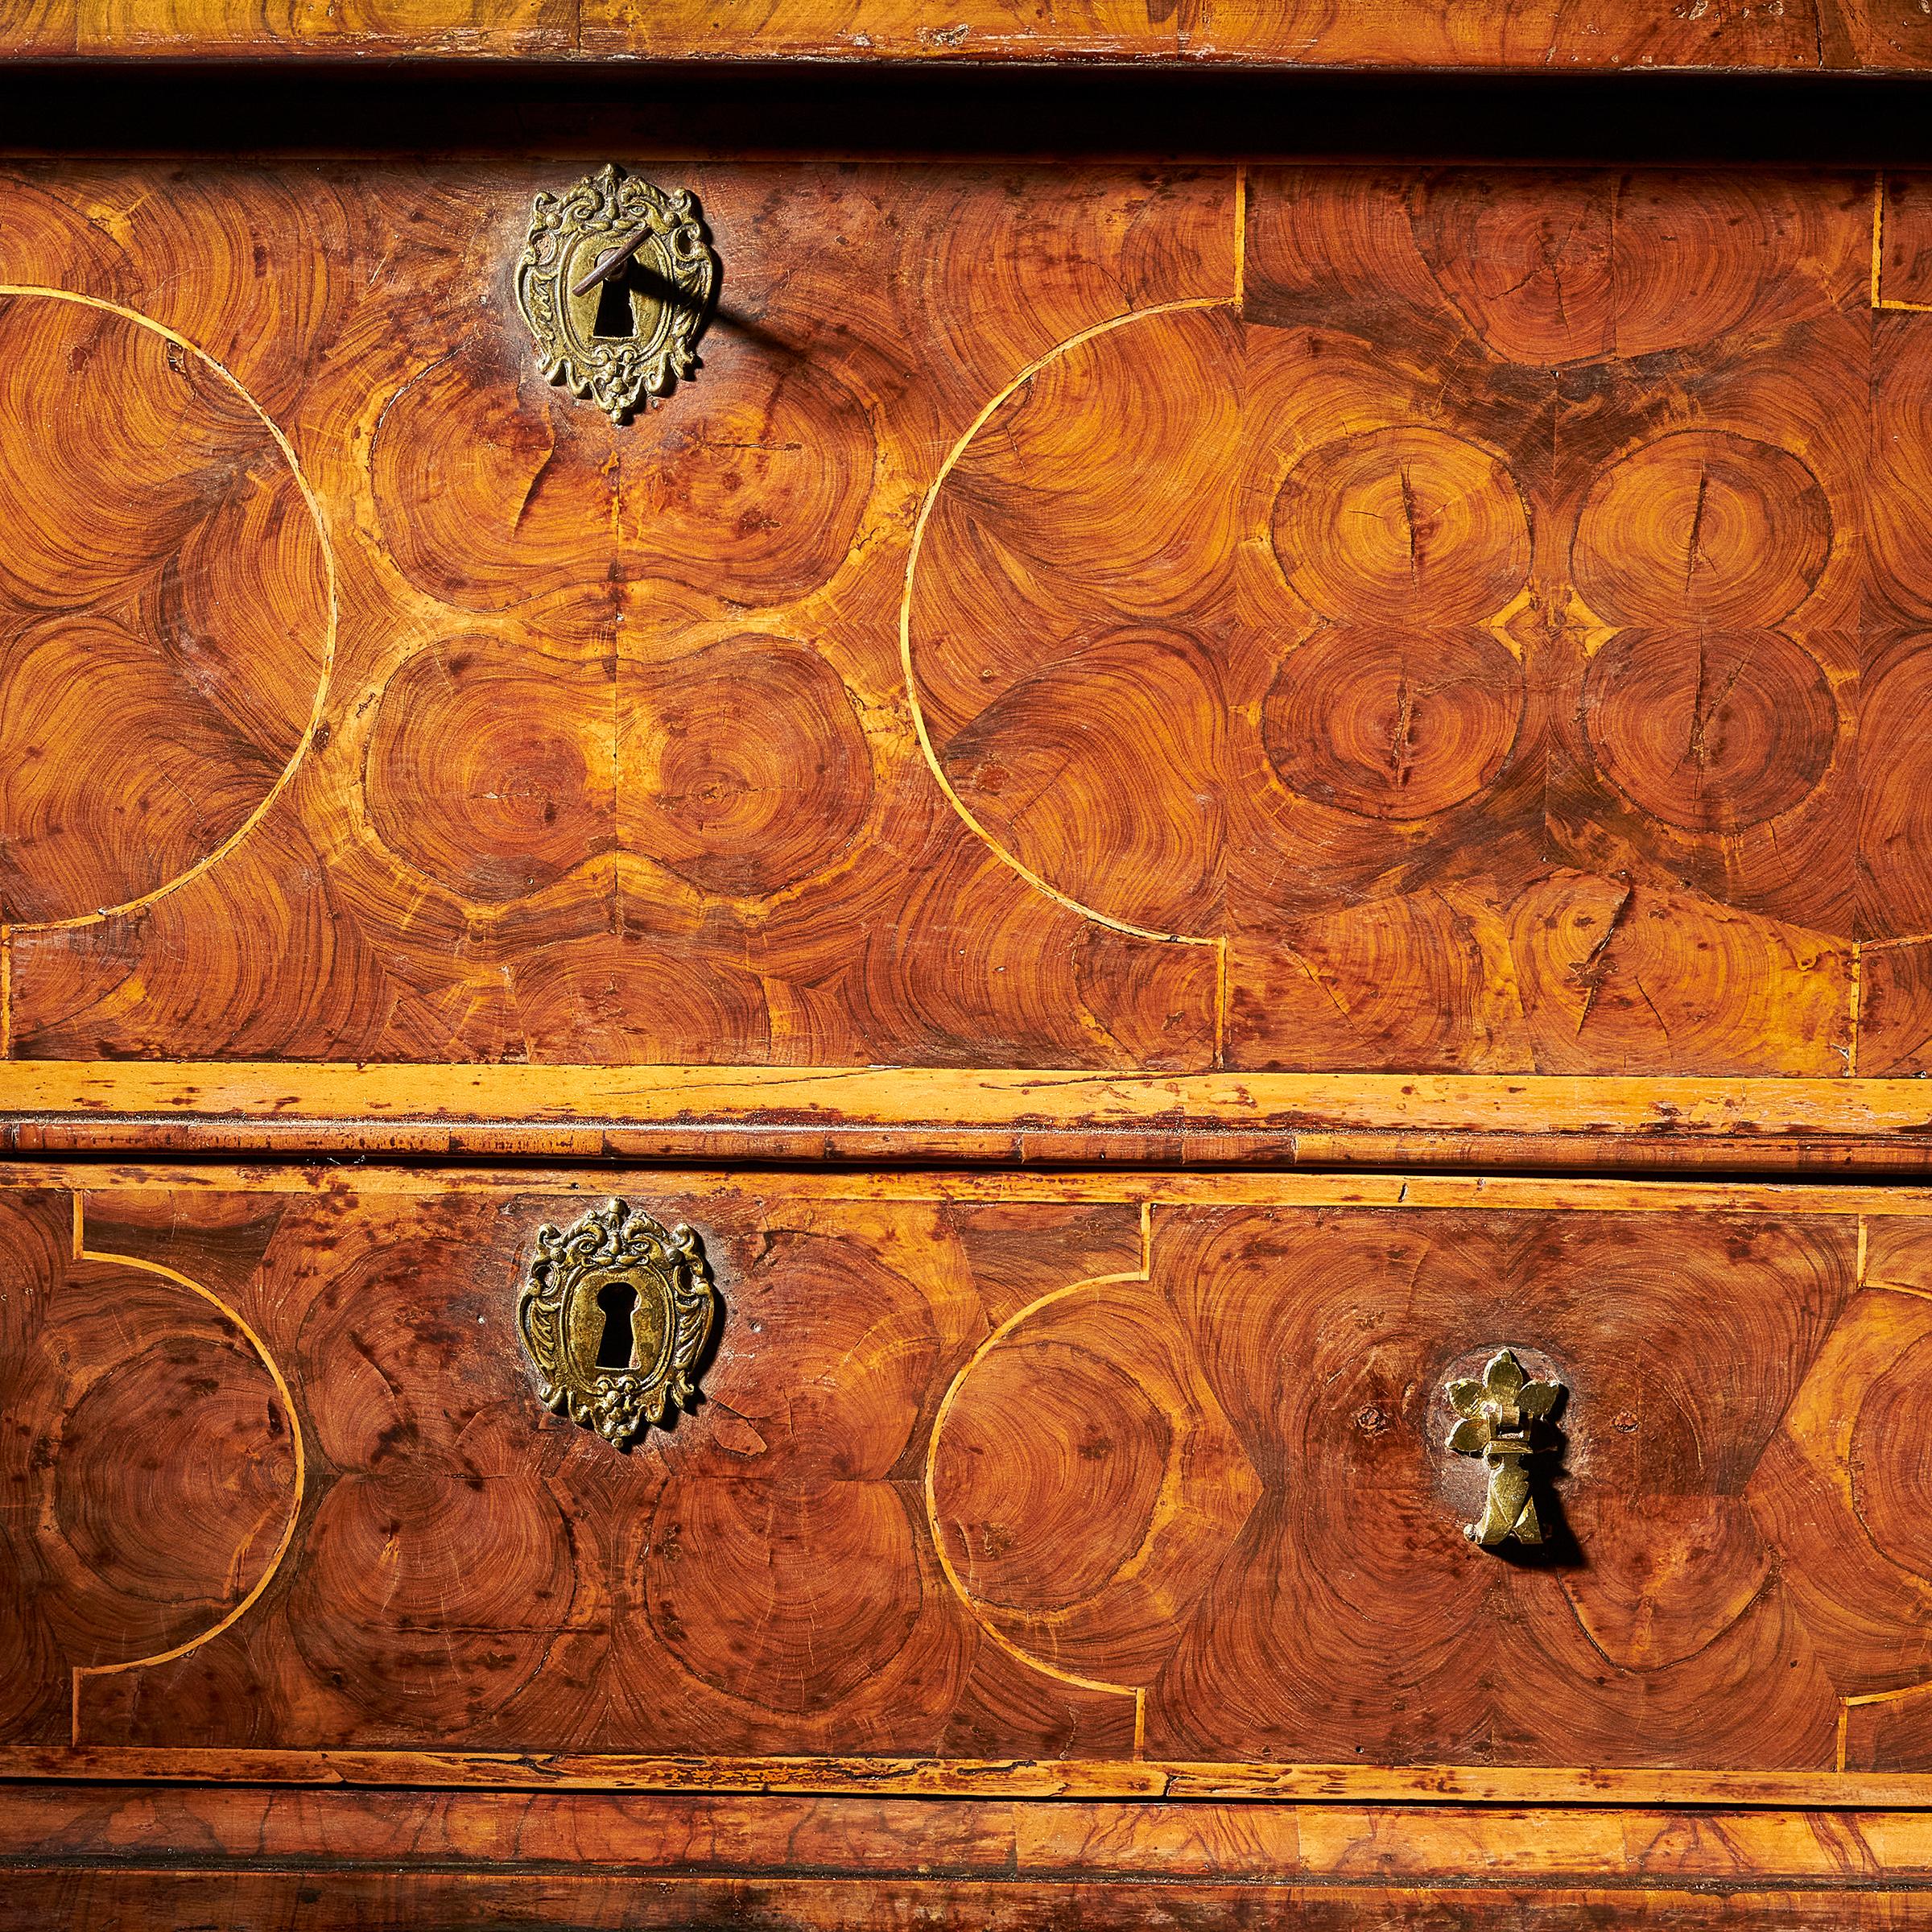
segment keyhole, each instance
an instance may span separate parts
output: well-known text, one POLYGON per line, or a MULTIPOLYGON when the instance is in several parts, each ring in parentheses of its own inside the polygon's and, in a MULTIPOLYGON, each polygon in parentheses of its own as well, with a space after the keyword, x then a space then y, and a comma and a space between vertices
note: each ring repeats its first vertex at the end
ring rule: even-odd
POLYGON ((633 1317, 638 1301, 637 1289, 626 1282, 613 1282, 600 1290, 595 1299, 605 1318, 595 1361, 599 1368, 625 1368, 630 1365, 634 1344, 633 1317))
POLYGON ((592 327, 593 336, 601 339, 625 339, 635 335, 635 317, 627 275, 619 275, 601 285, 597 308, 592 327))

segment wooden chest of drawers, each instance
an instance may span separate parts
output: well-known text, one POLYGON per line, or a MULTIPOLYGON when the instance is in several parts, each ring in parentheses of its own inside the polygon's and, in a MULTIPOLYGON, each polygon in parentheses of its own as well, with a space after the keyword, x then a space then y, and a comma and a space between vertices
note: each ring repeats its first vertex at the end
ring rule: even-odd
POLYGON ((1922 152, 1918 16, 1810 12, 1762 9, 1114 18, 522 8, 492 19, 0 18, 18 100, 0 213, 0 1925, 742 1926, 1913 1926, 1932 1919, 1932 156, 1922 152), (960 53, 1226 63, 1220 80, 952 68, 960 53), (1694 66, 1673 82, 1403 79, 1399 66, 1694 66), (406 52, 425 64, 356 73, 315 55, 406 52), (857 69, 678 64, 801 54, 857 69), (1773 166, 1747 144, 1793 101, 1773 166))

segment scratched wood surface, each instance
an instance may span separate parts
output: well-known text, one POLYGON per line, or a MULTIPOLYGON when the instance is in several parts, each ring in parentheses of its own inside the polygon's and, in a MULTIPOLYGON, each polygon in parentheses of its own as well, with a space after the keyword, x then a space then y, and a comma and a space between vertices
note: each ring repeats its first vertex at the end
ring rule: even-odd
POLYGON ((0 54, 39 56, 226 58, 284 55, 541 59, 943 59, 1035 62, 1074 60, 1381 68, 1644 68, 1915 71, 1932 62, 1932 24, 1913 0, 1705 0, 1694 6, 1649 0, 1088 0, 1046 8, 1011 0, 342 0, 327 7, 299 0, 10 0, 0 14, 0 54))
POLYGON ((229 1867, 299 1860, 345 1872, 416 1857, 481 1876, 596 1863, 638 1875, 726 1876, 790 1860, 823 1876, 1001 1880, 1018 1876, 1046 1884, 1103 1876, 1315 1882, 1425 1880, 1459 1866, 1466 1877, 1544 1887, 1642 1877, 1662 1885, 1769 1885, 1885 1880, 1922 1885, 1932 1874, 1932 1826, 1921 1812, 1601 1808, 1563 1810, 1440 1805, 1134 1803, 968 1798, 948 1805, 905 1798, 674 1795, 405 1789, 378 1796, 357 1790, 112 1784, 16 1786, 0 1793, 0 1868, 55 1856, 93 1856, 109 1868, 148 1858, 155 1834, 229 1867))
POLYGON ((0 188, 6 409, 24 428, 0 474, 0 1018, 12 1057, 956 1066, 1885 1078, 1932 1065, 1932 886, 1923 745, 1927 204, 1922 181, 1865 175, 684 163, 650 171, 697 189, 726 266, 700 379, 623 431, 539 380, 505 287, 533 192, 572 171, 518 163, 23 167, 0 188))
POLYGON ((0 1791, 0 1926, 207 1926, 215 1913, 227 1928, 540 1923, 621 1926, 747 1922, 788 1928, 902 1924, 909 1909, 999 1927, 1080 1925, 1509 1926, 1913 1926, 1927 1866, 1923 1819, 1876 1813, 1546 1813, 1442 1807, 1108 1806, 833 1800, 616 1798, 591 1794, 308 1792, 108 1787, 0 1791), (758 1869, 792 1860, 812 1876, 776 1883, 758 1869), (1447 1894, 1435 1881, 1445 1868, 1460 1875, 1447 1894))
POLYGON ((1029 1168, 1128 1162, 1164 1166, 1481 1167, 1569 1171, 1640 1166, 1657 1170, 1923 1176, 1932 1166, 1932 1091, 1911 1080, 1208 1072, 1150 1077, 1042 1069, 592 1067, 513 1063, 460 1065, 0 1060, 0 1148, 10 1154, 226 1154, 658 1162, 970 1162, 1029 1168))
POLYGON ((502 1753, 675 1761, 684 1783, 756 1781, 760 1761, 824 1758, 830 1779, 972 1792, 1060 1764, 1227 1766, 1236 1786, 1286 1765, 1504 1767, 1554 1799, 1613 1772, 1776 1773, 1869 1806, 1932 1768, 1932 1565, 1918 1418, 1932 1393, 1932 1211, 1922 1193, 1458 1182, 621 1174, 596 1183, 703 1234, 727 1311, 697 1411, 625 1456, 537 1403, 509 1318, 535 1227, 572 1221, 594 1197, 584 1178, 508 1173, 76 1172, 12 1166, 0 1179, 6 1271, 0 1744, 52 1752, 14 1769, 60 1775, 60 1751, 186 1752, 204 1777, 266 1751, 498 1753, 489 1777, 518 1781, 502 1753), (1448 1450, 1444 1384, 1507 1343, 1572 1392, 1545 1501, 1556 1535, 1540 1560, 1502 1560, 1463 1539, 1483 1474, 1448 1450))
POLYGON ((0 1924, 33 1932, 49 1924, 87 1926, 89 1932, 202 1932, 212 1922, 232 1932, 386 1932, 402 1924, 478 1929, 566 1926, 581 1932, 687 1932, 688 1927, 757 1926, 793 1932, 893 1932, 914 1916, 927 1923, 969 1923, 988 1932, 1059 1932, 1068 1925, 1133 1930, 1154 1923, 1189 1932, 1373 1932, 1452 1926, 1459 1932, 1920 1932, 1932 1922, 1932 1901, 1911 1888, 1751 1888, 1716 1893, 1688 1887, 1334 1885, 1104 1881, 1065 1883, 755 1878, 667 1880, 596 1872, 479 1876, 419 1870, 349 1872, 328 1866, 234 1874, 200 1868, 125 1872, 52 1865, 10 1870, 0 1924))

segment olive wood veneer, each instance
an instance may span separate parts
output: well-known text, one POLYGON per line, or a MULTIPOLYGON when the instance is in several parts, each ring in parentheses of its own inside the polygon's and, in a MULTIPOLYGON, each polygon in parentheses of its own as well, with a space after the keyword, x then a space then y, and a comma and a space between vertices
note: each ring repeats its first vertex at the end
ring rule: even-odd
POLYGON ((1013 6, 521 1, 0 6, 0 52, 45 62, 0 179, 0 1926, 1932 1928, 1932 1190, 1723 1179, 1773 1170, 1908 1178, 1932 1169, 1932 175, 1826 166, 1269 164, 897 151, 915 105, 869 137, 882 159, 647 136, 608 153, 696 193, 723 262, 696 382, 621 430, 540 380, 510 295, 532 200, 605 159, 611 71, 588 57, 1830 72, 1908 112, 1932 26, 1903 2, 1013 6), (628 1454, 547 1410, 518 1349, 514 1295, 537 1240, 610 1194, 701 1236, 723 1298, 699 1401, 628 1454), (441 92, 423 128, 337 75, 309 130, 269 156, 80 159, 113 142, 130 57, 407 54, 441 92), (1508 1346, 1569 1393, 1538 1484, 1551 1533, 1534 1559, 1463 1536, 1485 1478, 1448 1447, 1451 1380, 1508 1346), (518 77, 602 72, 587 124, 522 139, 518 77), (1671 1181, 1449 1175, 1451 1167, 1697 1169, 1671 1181), (445 140, 482 70, 507 128, 445 140))
POLYGON ((1922 71, 1932 64, 1932 23, 1912 0, 1081 0, 1043 7, 1026 0, 23 0, 0 9, 0 54, 32 57, 258 59, 266 56, 408 56, 418 61, 522 59, 956 60, 1032 63, 1074 60, 1385 69, 1679 68, 1806 72, 1922 71))
POLYGON ((1919 1418, 1932 1395, 1932 1192, 1909 1188, 1467 1179, 85 1166, 0 1169, 0 1924, 378 1926, 411 1912, 448 1924, 889 1926, 914 1908, 992 1925, 1396 1925, 1918 1926, 1932 1905, 1932 1563, 1919 1418), (725 1305, 696 1410, 623 1455, 537 1402, 509 1317, 538 1222, 570 1220, 604 1189, 700 1229, 725 1305), (1499 1561, 1459 1534, 1481 1475, 1447 1451, 1443 1378, 1507 1341, 1566 1382, 1551 1562, 1499 1561))
POLYGON ((87 1752, 95 1776, 117 1755, 271 1751, 493 1753, 511 1783, 524 1753, 642 1755, 675 1782, 947 1789, 944 1764, 976 1765, 960 1788, 1081 1793, 1083 1776, 1186 1765, 1197 1795, 1297 1791, 1296 1765, 1447 1766, 1484 1796, 1659 1799, 1677 1773, 1764 1776, 1794 1802, 1932 1802, 1932 1575, 1919 1416, 1932 1389, 1932 1195, 1914 1190, 1340 1177, 56 1169, 0 1169, 7 1249, 6 1740, 87 1752), (539 1402, 510 1315, 540 1224, 568 1224, 606 1189, 703 1237, 725 1307, 698 1410, 623 1455, 539 1402), (1449 1451, 1446 1381, 1509 1344, 1571 1391, 1548 1484, 1555 1542, 1540 1563, 1504 1561, 1463 1540, 1483 1470, 1449 1451))
POLYGON ((221 1926, 226 1932, 390 1932, 398 1925, 559 1926, 634 1932, 712 1925, 857 1932, 902 1926, 907 1916, 1013 1932, 1079 1926, 1348 1930, 1453 1926, 1461 1932, 1575 1932, 1576 1928, 1914 1929, 1926 1925, 1927 1826, 1912 1814, 1479 1809, 1432 1805, 1220 1806, 840 1798, 648 1798, 595 1793, 301 1791, 112 1785, 15 1790, 0 1802, 0 1924, 144 1928, 221 1926), (145 1848, 158 1838, 197 1847, 192 1868, 158 1868, 145 1848))
MULTIPOLYGON (((1921 756, 1932 690, 1923 402, 1932 357, 1926 181, 1911 172, 748 162, 652 157, 651 171, 697 191, 725 270, 699 379, 623 430, 541 381, 507 291, 533 192, 568 182, 572 163, 22 163, 0 192, 0 401, 14 432, 0 503, 0 1055, 10 1062, 303 1062, 270 1111, 327 1121, 357 1084, 328 1063, 614 1065, 647 1119, 694 1063, 786 1071, 726 1125, 868 1090, 914 1150, 948 1154, 947 1080, 865 1088, 868 1067, 939 1068, 999 1158, 1064 1125, 1082 1075, 1160 1076, 1123 1104, 1154 1158, 1232 1126, 1227 1151, 1418 1159, 1436 1125, 1452 1156, 1705 1158, 1716 1124, 1743 1161, 1922 1161, 1917 1077, 1932 1068, 1932 799, 1921 756)), ((128 1117, 151 1084, 8 1068, 0 1098, 19 1145, 60 1145, 51 1111, 128 1117)), ((261 1112, 257 1075, 194 1069, 166 1117, 261 1112)), ((539 1118, 526 1084, 510 1107, 427 1074, 428 1117, 539 1118)), ((584 1082, 559 1071, 556 1104, 576 1115, 584 1082)))

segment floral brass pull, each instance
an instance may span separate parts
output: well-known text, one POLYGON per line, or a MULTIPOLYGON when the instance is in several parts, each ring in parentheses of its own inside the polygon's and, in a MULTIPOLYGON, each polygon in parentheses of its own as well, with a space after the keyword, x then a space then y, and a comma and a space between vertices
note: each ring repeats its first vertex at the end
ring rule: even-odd
POLYGON ((1488 1489, 1480 1519, 1464 1525, 1464 1536, 1484 1548, 1493 1548, 1512 1538, 1527 1545, 1541 1544, 1544 1539, 1525 1464, 1538 1447, 1532 1435, 1533 1425, 1550 1415, 1563 1391, 1561 1383, 1530 1377, 1511 1351, 1505 1348, 1488 1360, 1482 1380, 1458 1379, 1447 1384, 1447 1397, 1460 1418, 1448 1438, 1448 1447, 1463 1455, 1483 1458, 1488 1468, 1488 1489))

